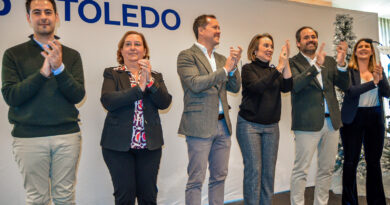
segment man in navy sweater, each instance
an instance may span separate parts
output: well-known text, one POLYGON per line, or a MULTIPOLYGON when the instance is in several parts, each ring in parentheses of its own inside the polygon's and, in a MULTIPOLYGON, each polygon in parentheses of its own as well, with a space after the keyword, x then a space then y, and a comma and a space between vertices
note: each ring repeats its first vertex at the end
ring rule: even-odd
POLYGON ((56 24, 59 20, 55 0, 26 0, 27 19, 34 31, 29 41, 15 46, 6 50, 3 57, 2 70, 2 94, 9 107, 9 120, 13 127, 12 134, 14 138, 13 147, 14 156, 22 174, 26 193, 26 204, 48 204, 51 200, 56 204, 75 204, 74 200, 75 192, 74 193, 76 170, 79 157, 81 140, 80 129, 78 123, 78 111, 75 105, 83 99, 85 94, 82 64, 80 54, 76 51, 60 44, 58 37, 54 35, 56 24))

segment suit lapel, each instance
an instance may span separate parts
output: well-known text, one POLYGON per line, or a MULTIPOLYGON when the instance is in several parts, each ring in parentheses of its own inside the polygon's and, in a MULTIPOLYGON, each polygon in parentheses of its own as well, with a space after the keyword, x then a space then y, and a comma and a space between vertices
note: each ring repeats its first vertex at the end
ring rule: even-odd
MULTIPOLYGON (((296 57, 296 61, 297 67, 300 71, 301 72, 303 72, 311 67, 311 66, 304 56, 299 52, 296 57)), ((317 78, 318 77, 314 77, 314 79, 313 79, 318 88, 322 89, 320 84, 317 78)), ((322 69, 321 73, 323 71, 322 69)), ((322 77, 324 77, 323 75, 322 77)))
MULTIPOLYGON (((323 84, 323 88, 324 90, 326 86, 327 88, 327 85, 324 85, 328 83, 327 81, 331 78, 328 78, 329 69, 325 68, 326 69, 321 69, 321 72, 323 84)), ((317 81, 315 82, 318 82, 317 77, 316 79, 317 81)))
POLYGON ((129 74, 128 76, 127 72, 123 71, 117 71, 118 73, 120 85, 122 89, 125 89, 129 87, 130 85, 129 74))
MULTIPOLYGON (((219 69, 223 69, 224 66, 224 62, 222 58, 219 58, 219 55, 215 53, 214 54, 214 55, 216 63, 216 68, 219 69)), ((216 86, 218 90, 221 90, 221 88, 223 84, 223 82, 219 83, 216 86)))
POLYGON ((192 49, 195 55, 206 69, 206 70, 208 73, 212 73, 213 71, 209 62, 205 55, 201 50, 199 47, 194 44, 191 48, 191 51, 192 49))
POLYGON ((352 69, 350 70, 352 70, 353 84, 354 85, 360 85, 361 83, 360 72, 358 70, 352 69))

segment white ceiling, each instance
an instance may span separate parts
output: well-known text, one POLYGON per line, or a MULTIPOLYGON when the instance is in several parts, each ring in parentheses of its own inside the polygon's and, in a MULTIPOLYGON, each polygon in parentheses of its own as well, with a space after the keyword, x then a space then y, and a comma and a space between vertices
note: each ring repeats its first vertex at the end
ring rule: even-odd
POLYGON ((390 0, 329 0, 333 2, 332 3, 333 7, 348 9, 355 10, 370 12, 378 13, 378 17, 389 18, 390 20, 390 0))

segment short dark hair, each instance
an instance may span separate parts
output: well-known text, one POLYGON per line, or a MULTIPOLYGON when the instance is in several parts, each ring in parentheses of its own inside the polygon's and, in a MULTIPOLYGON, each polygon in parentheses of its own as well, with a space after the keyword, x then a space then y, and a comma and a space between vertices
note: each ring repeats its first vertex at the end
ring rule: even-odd
MULTIPOLYGON (((32 1, 35 1, 33 0, 26 0, 26 5, 25 3, 27 13, 30 14, 31 4, 32 1)), ((57 9, 56 5, 55 0, 46 0, 50 2, 51 2, 52 5, 54 10, 54 13, 57 13, 57 9)))
POLYGON ((193 29, 196 39, 198 39, 198 29, 199 27, 203 27, 203 28, 208 24, 207 19, 208 18, 216 19, 216 17, 214 15, 210 14, 204 14, 202 15, 197 17, 194 22, 193 25, 193 29))
POLYGON ((296 41, 299 42, 300 42, 301 38, 301 31, 305 29, 310 29, 314 31, 316 35, 317 39, 318 37, 318 32, 311 27, 307 26, 302 26, 304 27, 299 28, 296 33, 296 41))

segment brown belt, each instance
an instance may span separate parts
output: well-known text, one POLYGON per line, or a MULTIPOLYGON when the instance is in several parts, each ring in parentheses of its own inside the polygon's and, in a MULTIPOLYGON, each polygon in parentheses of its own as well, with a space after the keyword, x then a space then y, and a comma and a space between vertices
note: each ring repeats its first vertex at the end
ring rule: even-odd
POLYGON ((220 120, 224 119, 224 114, 219 114, 218 116, 218 120, 220 120))

